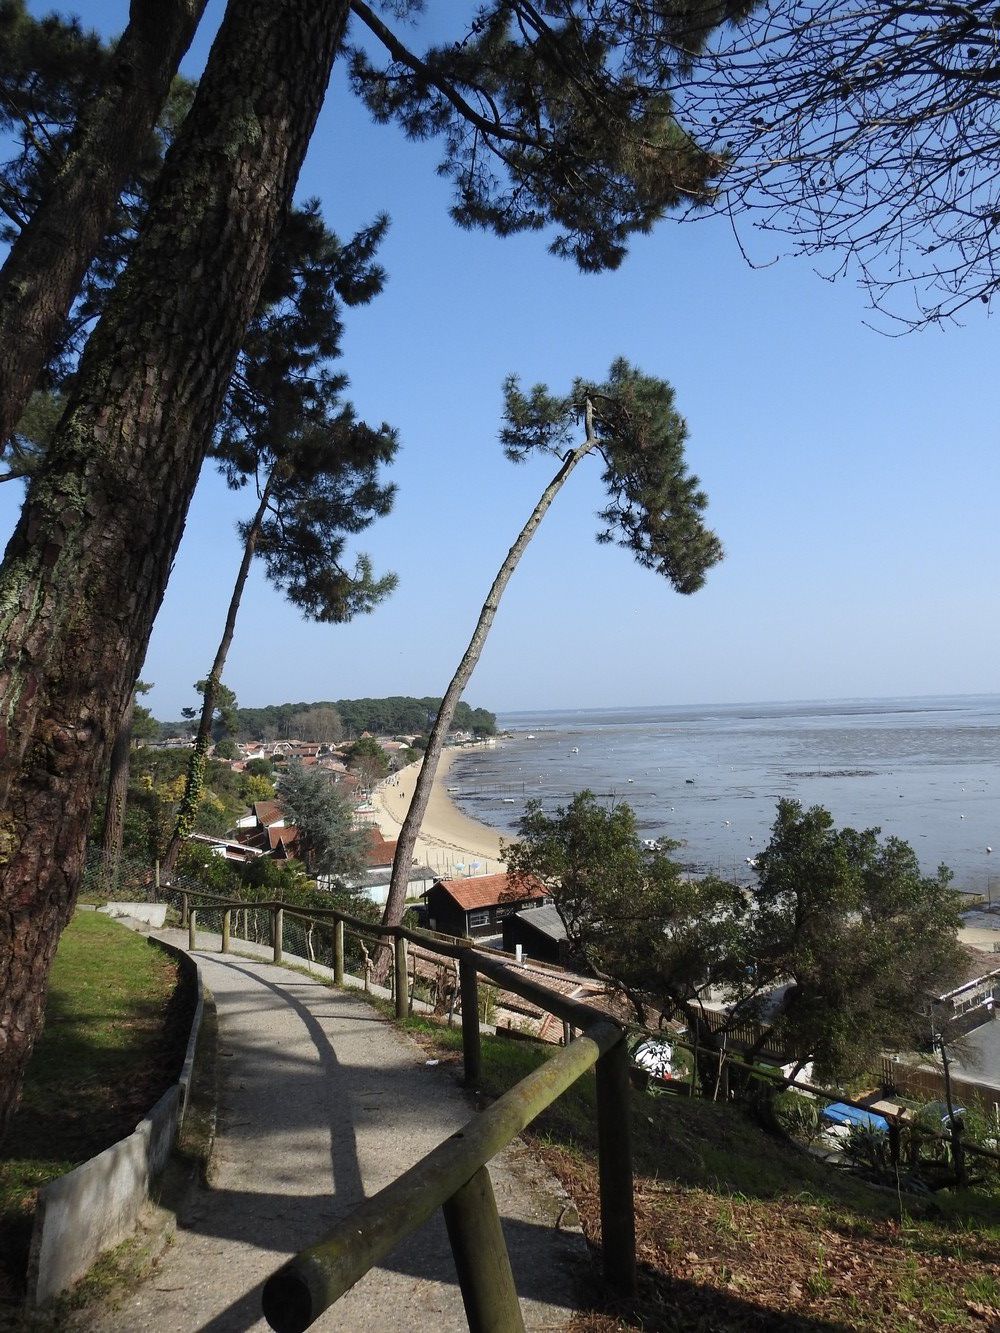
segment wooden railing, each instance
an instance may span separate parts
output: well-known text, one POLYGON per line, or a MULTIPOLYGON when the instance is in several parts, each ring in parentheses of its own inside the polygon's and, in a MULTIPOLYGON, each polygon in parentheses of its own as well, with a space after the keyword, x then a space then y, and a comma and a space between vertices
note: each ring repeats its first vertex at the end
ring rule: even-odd
POLYGON ((292 1258, 266 1282, 262 1299, 265 1318, 280 1333, 300 1333, 440 1206, 443 1210, 470 1328, 498 1333, 522 1333, 524 1326, 486 1164, 590 1068, 595 1069, 604 1276, 623 1295, 635 1294, 636 1278, 629 1067, 625 1029, 599 1009, 551 990, 517 969, 505 956, 477 948, 472 940, 403 926, 379 927, 336 909, 301 909, 276 901, 247 903, 184 887, 180 891, 182 918, 192 950, 196 947, 199 903, 222 914, 221 950, 230 950, 233 910, 258 909, 272 916, 272 957, 281 963, 285 914, 333 929, 335 984, 344 984, 344 932, 393 946, 396 1015, 404 1019, 409 1013, 406 942, 458 962, 465 1084, 473 1087, 480 1079, 481 1053, 478 983, 480 974, 563 1021, 569 1034, 582 1033, 378 1194, 365 1201, 322 1239, 292 1258))

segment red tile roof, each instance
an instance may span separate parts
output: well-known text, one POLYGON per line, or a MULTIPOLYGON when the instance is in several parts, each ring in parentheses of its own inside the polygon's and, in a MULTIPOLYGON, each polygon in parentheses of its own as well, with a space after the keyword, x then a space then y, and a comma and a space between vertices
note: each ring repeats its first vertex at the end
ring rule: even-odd
POLYGON ((465 911, 497 905, 502 901, 520 902, 544 898, 546 894, 542 884, 533 885, 527 882, 520 883, 515 891, 509 886, 507 873, 503 872, 485 876, 435 881, 442 889, 465 911))
POLYGON ((391 864, 394 858, 397 846, 397 840, 387 841, 377 827, 371 826, 369 837, 370 841, 366 855, 366 859, 368 867, 378 867, 391 864))
POLYGON ((272 799, 254 802, 252 807, 253 813, 259 824, 266 828, 276 823, 285 817, 285 808, 281 802, 272 799))
POLYGON ((294 826, 284 826, 276 827, 272 826, 267 829, 269 846, 273 850, 279 846, 291 847, 298 837, 298 828, 294 826))

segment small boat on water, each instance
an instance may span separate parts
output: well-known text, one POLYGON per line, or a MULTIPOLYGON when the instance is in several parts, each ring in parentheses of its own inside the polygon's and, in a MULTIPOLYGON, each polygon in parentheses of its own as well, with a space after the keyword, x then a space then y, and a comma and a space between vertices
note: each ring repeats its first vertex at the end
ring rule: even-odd
POLYGON ((535 738, 534 734, 529 733, 526 737, 527 740, 534 740, 535 738))
POLYGON ((447 786, 445 790, 449 793, 458 793, 461 789, 457 786, 447 786))
POLYGON ((508 803, 512 804, 516 803, 514 798, 502 798, 502 803, 508 803))
POLYGON ((570 751, 571 754, 578 754, 579 752, 579 747, 572 747, 570 751))

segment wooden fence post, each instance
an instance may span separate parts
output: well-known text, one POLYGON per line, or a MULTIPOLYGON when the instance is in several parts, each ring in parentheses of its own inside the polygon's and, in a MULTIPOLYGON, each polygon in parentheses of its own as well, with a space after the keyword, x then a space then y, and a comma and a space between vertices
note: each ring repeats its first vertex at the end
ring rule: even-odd
POLYGON ((951 1145, 955 1172, 955 1182, 958 1187, 963 1188, 967 1185, 966 1157, 964 1145, 962 1140, 963 1126, 961 1119, 953 1115, 950 1118, 951 1145))
POLYGON ((336 919, 334 929, 334 981, 337 986, 344 986, 344 922, 340 919, 336 919))
POLYGON ((453 962, 453 979, 448 1009, 447 1019, 449 1028, 453 1026, 455 1009, 459 994, 459 968, 457 962, 453 962))
POLYGON ((481 1051, 478 998, 478 979, 474 960, 463 954, 459 960, 459 971, 462 1017, 464 1080, 466 1086, 474 1086, 480 1078, 481 1051))
POLYGON ((406 957, 406 941, 402 934, 395 936, 393 943, 394 951, 394 964, 395 1015, 398 1021, 408 1017, 409 1003, 407 968, 406 957))
POLYGON ((186 928, 188 924, 189 908, 189 895, 185 892, 181 892, 181 929, 186 928))
POLYGON ((624 1037, 597 1060, 596 1077, 603 1262, 605 1277, 611 1285, 624 1294, 633 1295, 636 1291, 635 1231, 631 1139, 631 1102, 627 1045, 624 1037))
POLYGON ((231 925, 231 921, 232 913, 231 909, 226 909, 223 913, 222 921, 221 944, 221 952, 224 954, 229 952, 230 945, 231 925))
POLYGON ((524 1333, 524 1325, 488 1169, 483 1166, 443 1204, 442 1208, 454 1257, 469 1327, 477 1333, 524 1333))
POLYGON ((196 909, 192 907, 189 911, 188 916, 188 929, 189 933, 188 948, 192 951, 196 949, 196 909))
POLYGON ((898 1170, 900 1162, 901 1132, 899 1123, 895 1116, 889 1120, 888 1137, 890 1156, 890 1164, 894 1169, 898 1170))
POLYGON ((273 963, 280 964, 282 960, 283 932, 283 908, 276 908, 273 912, 273 963))

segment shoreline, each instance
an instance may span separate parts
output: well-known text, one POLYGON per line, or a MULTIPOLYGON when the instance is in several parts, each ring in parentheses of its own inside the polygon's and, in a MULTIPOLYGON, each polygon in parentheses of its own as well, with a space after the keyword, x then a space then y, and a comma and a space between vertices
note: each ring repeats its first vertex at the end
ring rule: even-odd
MULTIPOLYGON (((459 750, 452 748, 443 751, 415 849, 416 859, 444 877, 467 874, 472 863, 479 862, 476 874, 495 873, 504 869, 500 851, 501 836, 499 831, 468 816, 459 809, 446 790, 448 772, 459 750)), ((402 769, 381 783, 372 795, 376 821, 384 837, 390 840, 397 838, 412 798, 420 766, 418 761, 402 769)))

